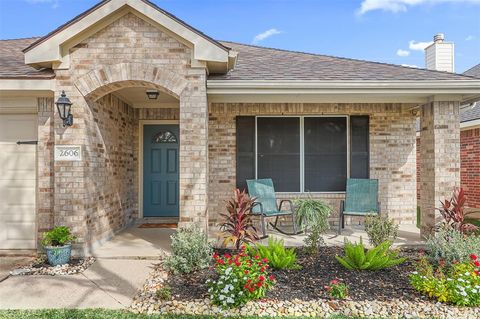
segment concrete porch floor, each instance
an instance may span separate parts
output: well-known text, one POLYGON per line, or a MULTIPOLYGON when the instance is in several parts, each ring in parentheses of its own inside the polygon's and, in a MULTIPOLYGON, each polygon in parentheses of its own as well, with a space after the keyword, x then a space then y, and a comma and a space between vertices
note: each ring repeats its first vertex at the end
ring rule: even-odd
MULTIPOLYGON (((98 258, 117 259, 156 259, 162 254, 170 252, 170 237, 175 231, 175 229, 152 228, 138 228, 138 226, 133 226, 120 232, 113 238, 94 251, 92 255, 98 258)), ((368 244, 368 237, 364 230, 363 226, 349 226, 343 230, 342 235, 337 235, 333 229, 323 236, 328 246, 331 245, 339 246, 343 245, 345 238, 351 241, 359 241, 361 236, 365 244, 368 244)), ((397 239, 394 244, 395 247, 405 247, 420 246, 424 243, 421 239, 419 229, 414 225, 400 225, 397 239)), ((268 235, 273 237, 283 239, 287 246, 295 247, 302 246, 305 238, 304 234, 293 236, 285 235, 269 229, 268 235)), ((221 234, 219 230, 210 226, 209 239, 219 246, 221 242, 221 234)), ((268 238, 261 241, 263 243, 268 243, 268 238)))

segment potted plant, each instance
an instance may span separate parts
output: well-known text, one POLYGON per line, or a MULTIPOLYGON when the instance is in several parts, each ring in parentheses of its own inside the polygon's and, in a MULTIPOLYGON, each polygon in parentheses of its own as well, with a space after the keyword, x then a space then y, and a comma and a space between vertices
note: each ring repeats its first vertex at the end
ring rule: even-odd
POLYGON ((44 233, 44 237, 42 243, 46 251, 48 261, 50 265, 54 266, 66 264, 70 261, 71 253, 71 243, 75 238, 71 233, 69 228, 65 226, 58 226, 49 231, 44 233))

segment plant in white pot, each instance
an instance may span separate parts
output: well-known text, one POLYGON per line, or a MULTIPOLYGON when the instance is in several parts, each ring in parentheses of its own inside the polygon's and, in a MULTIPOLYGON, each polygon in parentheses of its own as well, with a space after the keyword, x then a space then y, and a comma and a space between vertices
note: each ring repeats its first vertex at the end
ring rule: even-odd
POLYGON ((46 251, 48 261, 50 265, 54 266, 66 264, 70 261, 71 253, 71 244, 75 237, 71 233, 69 228, 65 226, 57 226, 51 230, 44 233, 44 237, 42 243, 46 251))

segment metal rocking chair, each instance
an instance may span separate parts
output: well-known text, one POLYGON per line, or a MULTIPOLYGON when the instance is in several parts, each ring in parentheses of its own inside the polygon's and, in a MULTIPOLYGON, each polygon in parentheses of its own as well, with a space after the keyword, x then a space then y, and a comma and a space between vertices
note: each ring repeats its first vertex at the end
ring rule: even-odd
POLYGON ((298 234, 294 209, 293 204, 290 200, 281 200, 278 206, 272 179, 258 179, 256 180, 247 180, 247 184, 249 195, 255 199, 255 202, 252 208, 252 214, 256 215, 260 215, 262 232, 262 236, 261 239, 268 237, 266 230, 265 218, 274 217, 276 218, 274 224, 270 223, 270 225, 280 232, 287 235, 293 235, 298 234), (288 216, 291 215, 293 226, 293 233, 285 232, 277 227, 278 218, 282 216, 288 216), (289 210, 282 210, 284 203, 289 203, 289 210))
POLYGON ((373 214, 380 214, 380 203, 378 200, 378 179, 347 179, 346 192, 346 199, 341 201, 339 216, 338 234, 340 235, 345 223, 344 215, 359 216, 365 216, 373 214))

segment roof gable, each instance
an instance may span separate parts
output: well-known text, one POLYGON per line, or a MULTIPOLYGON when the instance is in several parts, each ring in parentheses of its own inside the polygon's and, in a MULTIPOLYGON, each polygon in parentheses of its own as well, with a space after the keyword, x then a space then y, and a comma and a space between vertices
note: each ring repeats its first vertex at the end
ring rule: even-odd
POLYGON ((127 13, 131 12, 165 32, 169 34, 193 49, 192 64, 196 62, 211 64, 220 73, 227 71, 234 61, 235 56, 228 47, 214 40, 147 0, 105 0, 81 14, 35 42, 25 49, 25 63, 38 67, 54 67, 59 66, 68 67, 68 49, 79 42, 127 13))

